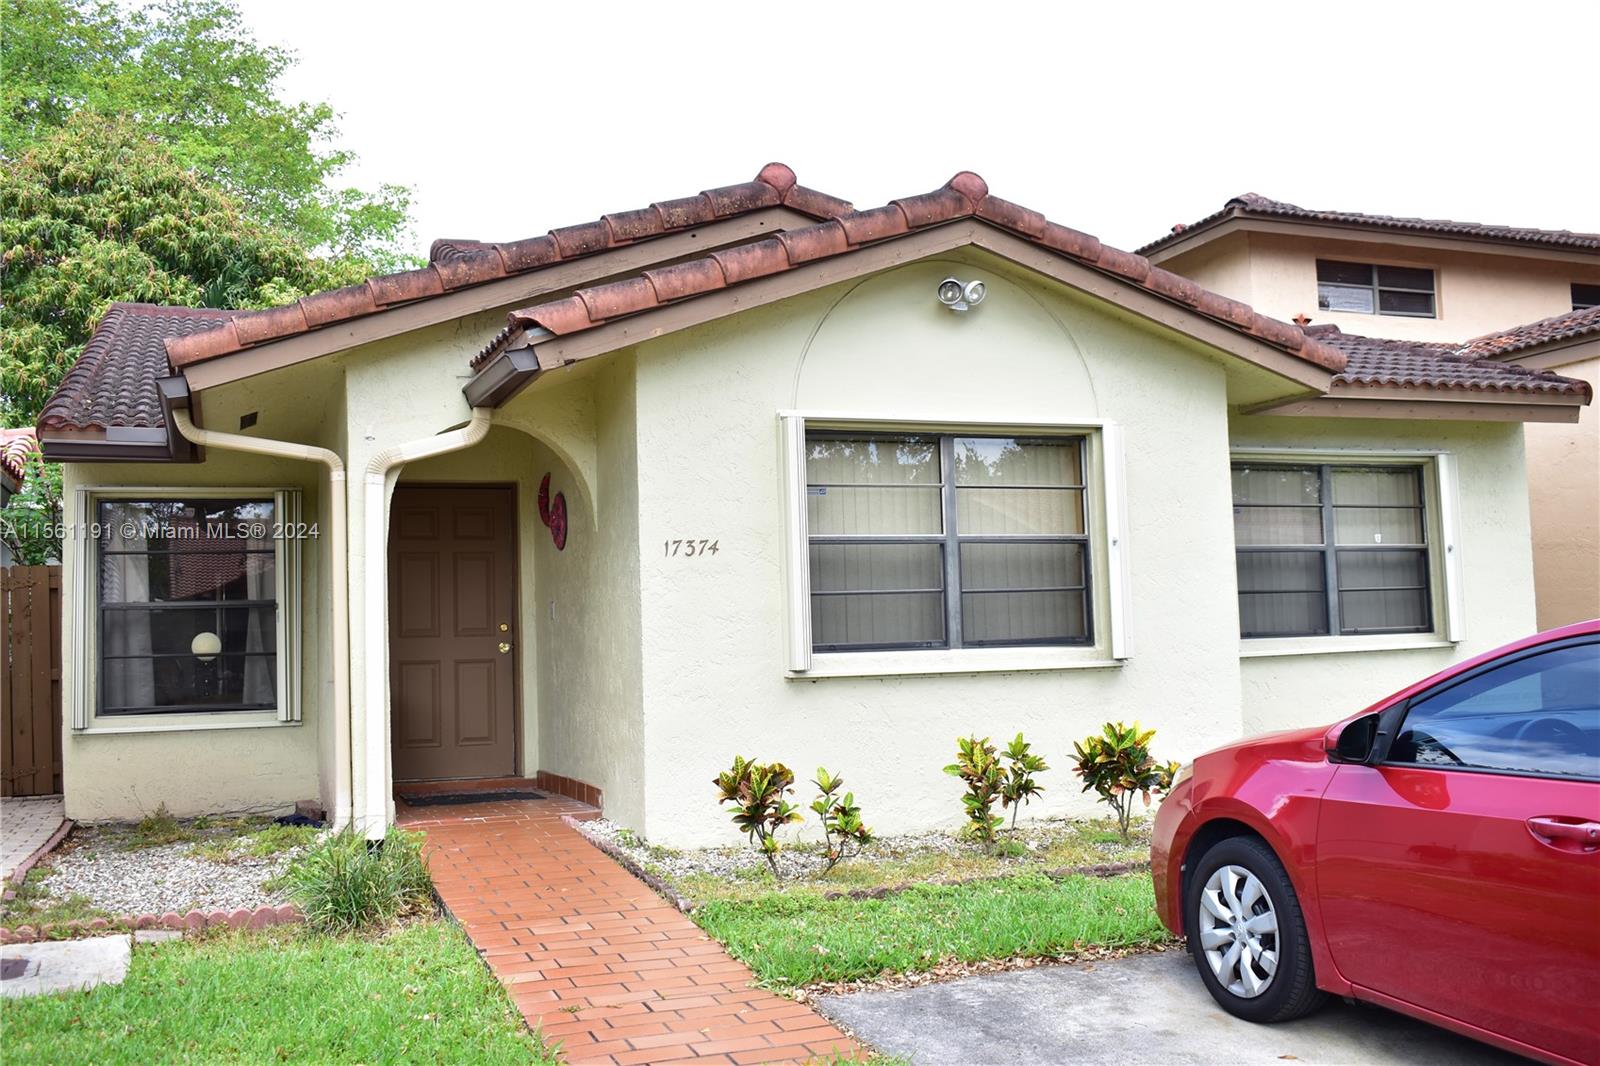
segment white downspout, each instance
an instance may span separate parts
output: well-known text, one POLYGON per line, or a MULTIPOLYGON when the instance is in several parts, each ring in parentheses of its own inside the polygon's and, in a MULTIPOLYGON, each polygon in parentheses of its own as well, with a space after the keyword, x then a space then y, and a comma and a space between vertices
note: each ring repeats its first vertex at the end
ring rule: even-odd
POLYGON ((365 728, 363 754, 366 773, 358 823, 369 840, 382 840, 386 834, 390 797, 388 736, 387 525, 387 474, 397 466, 473 446, 483 440, 490 428, 491 408, 474 407, 469 424, 459 429, 393 446, 374 455, 367 464, 363 489, 365 556, 363 561, 365 585, 363 631, 366 644, 363 713, 365 728))
POLYGON ((183 437, 199 446, 320 463, 328 469, 329 493, 330 580, 332 597, 334 720, 335 729, 334 794, 330 812, 334 829, 344 829, 352 819, 353 768, 351 743, 350 628, 347 567, 348 541, 346 474, 343 460, 335 451, 317 446, 208 430, 194 425, 188 410, 176 409, 172 412, 174 424, 183 437))

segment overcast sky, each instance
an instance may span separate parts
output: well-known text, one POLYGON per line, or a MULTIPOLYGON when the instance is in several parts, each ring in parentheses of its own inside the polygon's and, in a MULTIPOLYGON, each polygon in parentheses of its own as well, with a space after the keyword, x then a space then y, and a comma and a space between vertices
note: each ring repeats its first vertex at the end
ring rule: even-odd
POLYGON ((1600 3, 1520 0, 1516 3, 1002 3, 748 3, 704 7, 684 0, 651 4, 368 0, 241 0, 259 39, 293 48, 301 60, 282 86, 288 97, 330 101, 342 114, 342 143, 362 157, 350 178, 366 186, 385 180, 413 186, 418 250, 435 236, 511 239, 752 177, 770 159, 789 163, 803 183, 866 207, 938 187, 960 168, 982 173, 995 193, 1131 249, 1247 190, 1310 207, 1600 231, 1600 63, 1600 3))

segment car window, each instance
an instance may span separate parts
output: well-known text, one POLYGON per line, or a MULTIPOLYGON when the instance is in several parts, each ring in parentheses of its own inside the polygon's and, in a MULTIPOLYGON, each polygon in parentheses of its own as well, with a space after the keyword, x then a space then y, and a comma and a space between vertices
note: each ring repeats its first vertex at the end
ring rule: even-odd
POLYGON ((1554 777, 1600 777, 1600 642, 1568 646, 1522 658, 1485 671, 1418 700, 1409 709, 1388 757, 1390 762, 1522 772, 1554 777))

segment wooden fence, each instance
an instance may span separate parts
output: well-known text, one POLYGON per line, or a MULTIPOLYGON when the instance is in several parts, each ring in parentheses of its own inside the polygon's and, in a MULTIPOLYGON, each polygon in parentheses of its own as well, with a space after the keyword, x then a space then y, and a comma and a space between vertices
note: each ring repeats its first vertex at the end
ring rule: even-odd
POLYGON ((61 566, 16 566, 0 569, 0 622, 4 627, 0 648, 0 794, 9 797, 59 794, 62 790, 62 725, 61 566))

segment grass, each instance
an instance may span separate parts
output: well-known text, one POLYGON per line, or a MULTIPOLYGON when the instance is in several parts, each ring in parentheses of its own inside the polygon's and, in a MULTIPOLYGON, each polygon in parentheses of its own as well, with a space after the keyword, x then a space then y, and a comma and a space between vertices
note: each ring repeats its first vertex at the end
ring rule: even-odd
MULTIPOLYGON (((986 854, 976 845, 945 851, 920 846, 898 851, 892 838, 872 844, 862 856, 837 865, 825 878, 787 883, 839 892, 897 887, 918 883, 962 880, 1058 870, 1107 863, 1148 861, 1149 853, 1148 824, 1138 824, 1130 842, 1124 844, 1112 818, 1026 824, 1018 835, 1003 834, 1001 844, 1011 844, 1010 854, 986 854)), ((765 865, 751 866, 730 877, 708 873, 672 877, 667 869, 645 859, 646 867, 667 878, 681 895, 696 902, 722 900, 759 900, 767 898, 777 887, 765 865)), ((796 851, 810 845, 791 845, 796 851)))
POLYGON ((161 803, 155 811, 144 816, 134 827, 125 845, 131 849, 149 848, 196 839, 198 835, 194 827, 181 822, 168 811, 165 805, 161 803))
POLYGON ((530 1033, 458 928, 445 921, 410 924, 381 938, 322 937, 301 930, 227 935, 138 948, 123 984, 45 997, 0 1000, 6 1066, 36 1063, 85 1062, 104 1064, 275 1062, 393 1062, 554 1063, 559 1059, 530 1033))
POLYGON ((94 907, 87 897, 77 894, 59 897, 52 894, 47 883, 51 870, 47 867, 34 867, 26 876, 24 882, 17 886, 15 896, 0 906, 0 925, 12 928, 22 925, 37 927, 43 924, 58 924, 72 921, 112 917, 109 913, 94 907))
POLYGON ((421 853, 422 835, 393 827, 380 847, 373 847, 361 834, 349 829, 324 838, 292 862, 280 877, 269 883, 268 888, 285 889, 315 930, 338 933, 382 928, 397 919, 419 912, 433 903, 431 879, 421 853))
POLYGON ((320 830, 314 827, 268 824, 260 828, 242 827, 237 835, 212 838, 197 844, 190 849, 191 853, 211 861, 229 863, 245 857, 268 858, 294 848, 308 846, 316 840, 320 830))
POLYGON ((1132 947, 1157 944, 1168 938, 1154 911, 1149 878, 1141 874, 1106 878, 1075 876, 1058 881, 1034 872, 973 884, 916 886, 880 899, 827 899, 814 887, 772 891, 757 899, 724 899, 706 903, 693 913, 694 919, 767 983, 780 988, 932 969, 945 960, 973 961, 1024 956, 1056 956, 1085 946, 1132 947))

